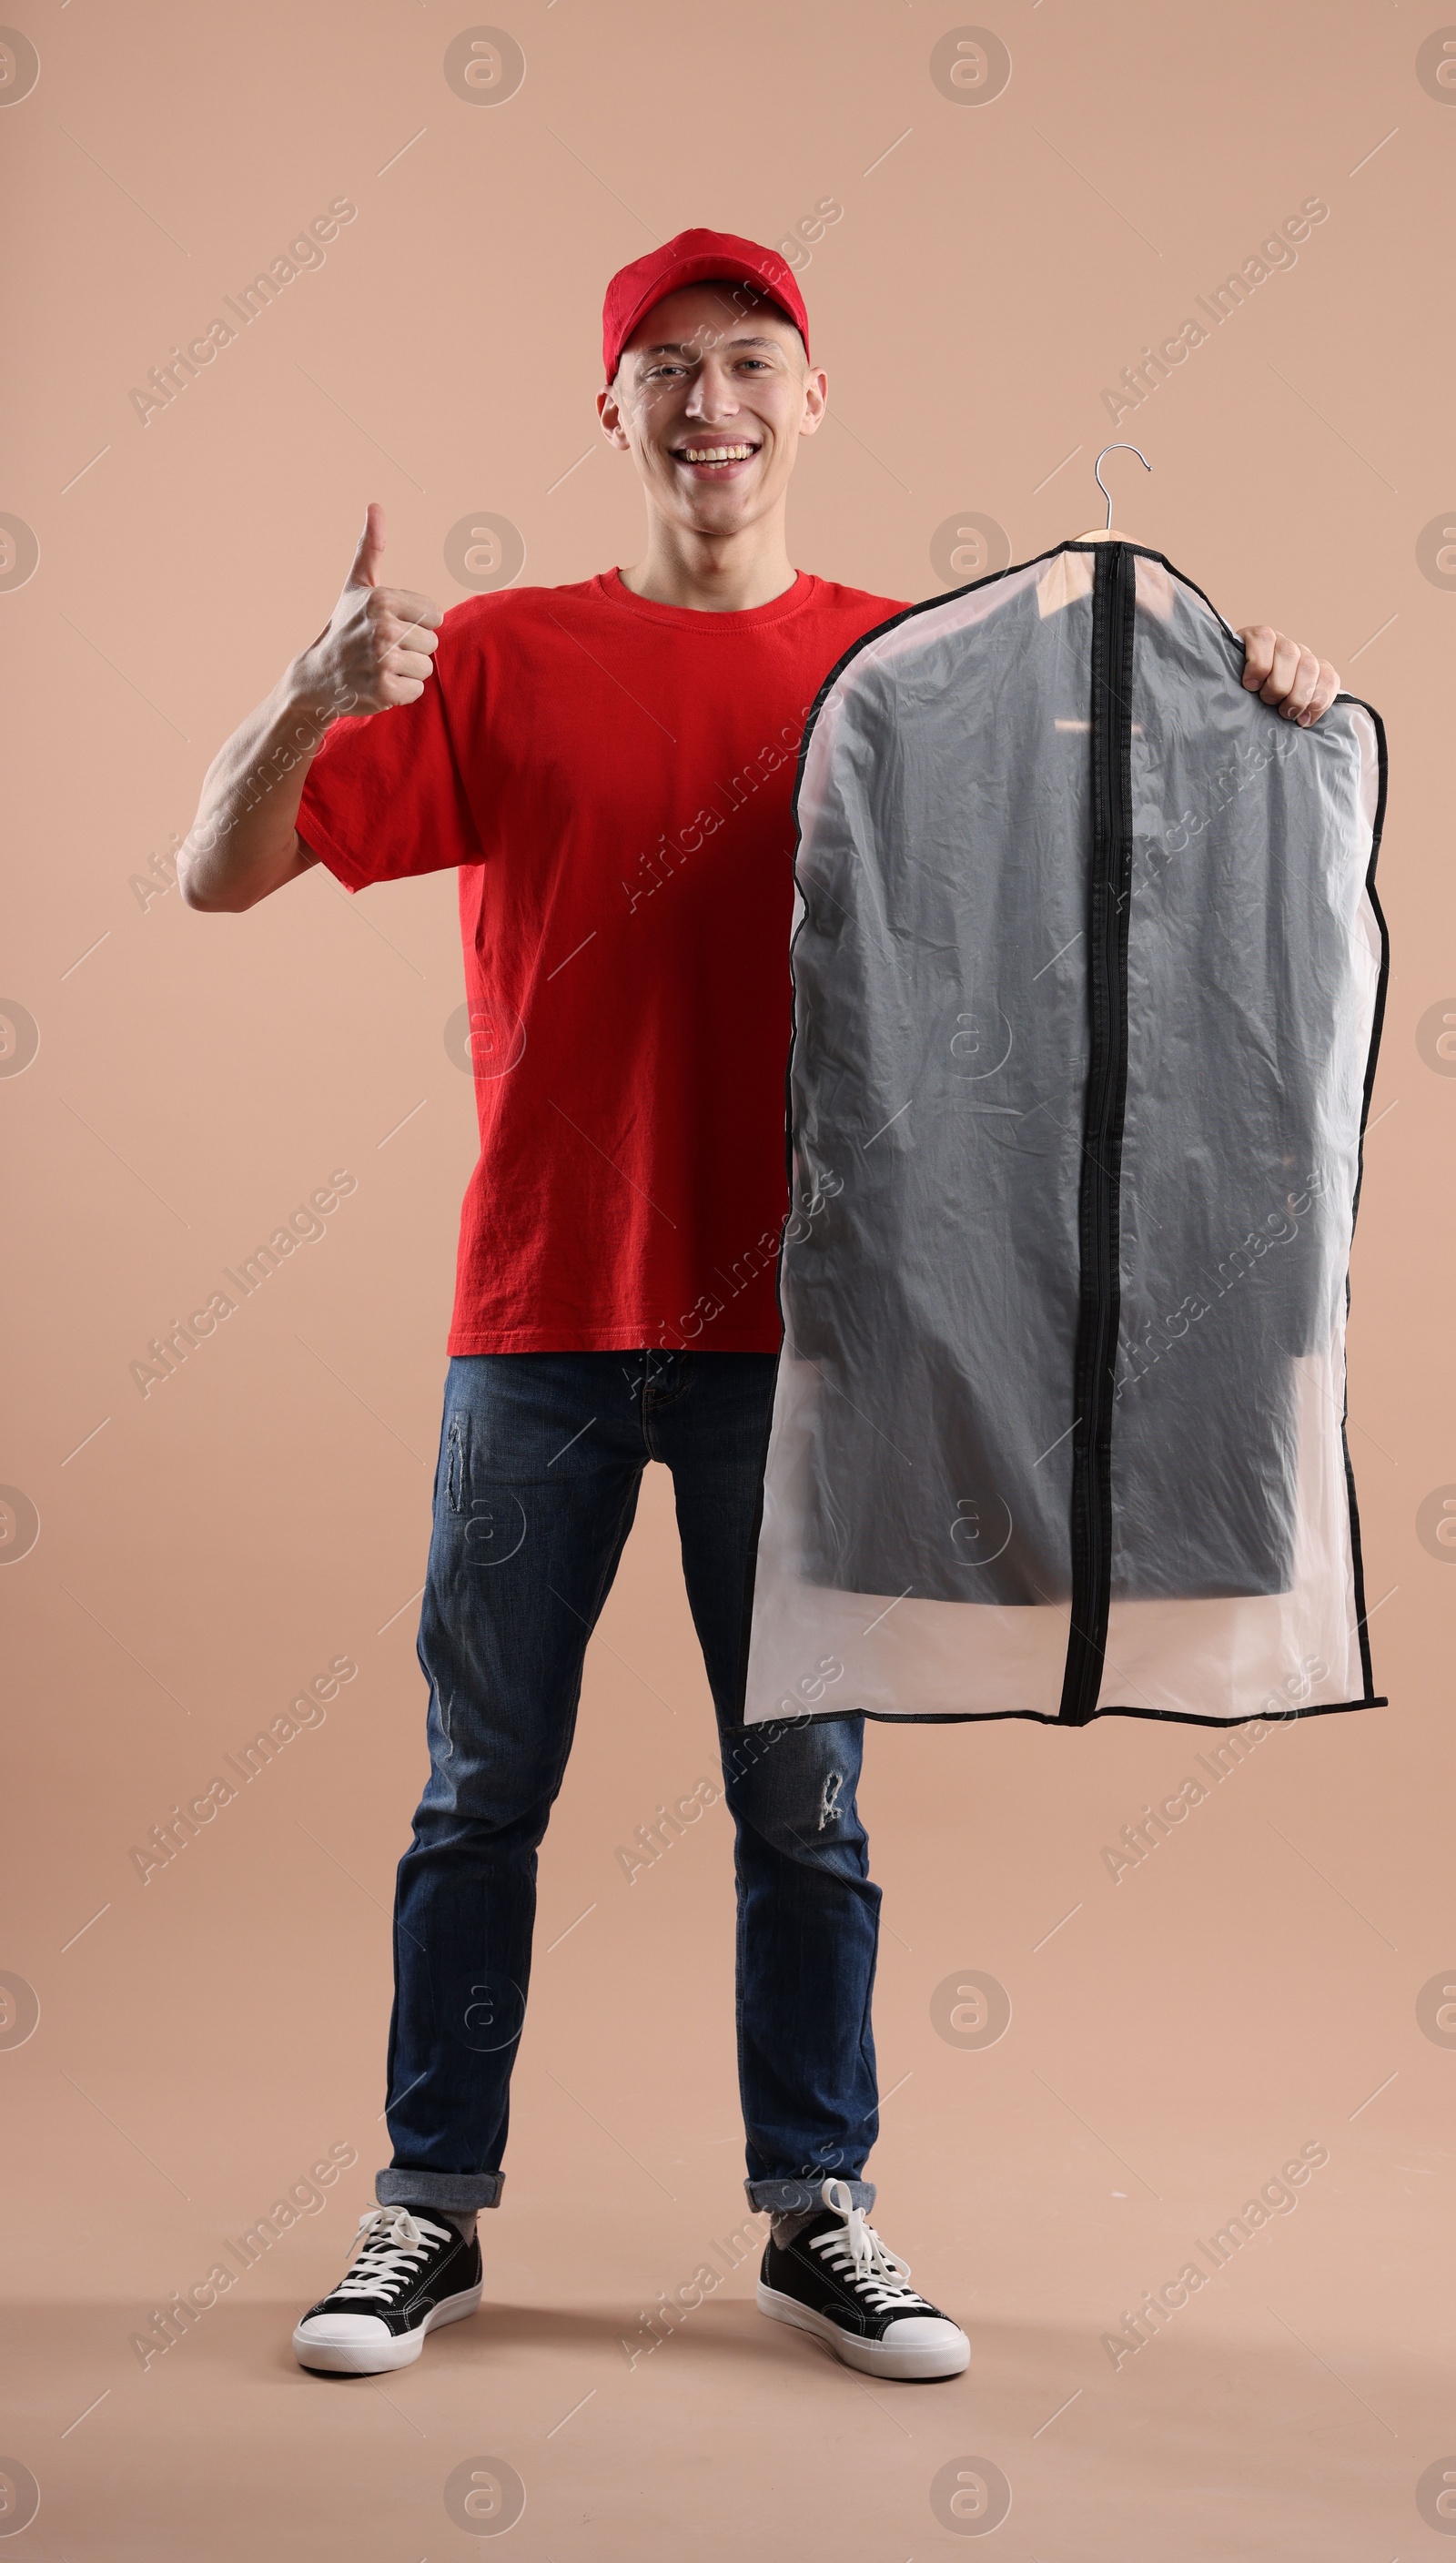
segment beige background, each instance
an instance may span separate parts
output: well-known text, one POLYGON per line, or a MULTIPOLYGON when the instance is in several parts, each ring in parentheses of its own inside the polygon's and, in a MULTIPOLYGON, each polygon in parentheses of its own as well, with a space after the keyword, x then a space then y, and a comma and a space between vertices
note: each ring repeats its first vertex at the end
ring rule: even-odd
POLYGON ((0 1580, 12 1673, 1 1968, 36 1991, 40 2026, 2 2051, 10 2315, 0 2476, 40 2483, 40 2512, 7 2549, 50 2563, 206 2555, 428 2563, 473 2550, 443 2497, 456 2465, 498 2457, 526 2483, 520 2563, 739 2553, 893 2563, 968 2550, 930 2498, 946 2464, 999 2466, 1013 2504, 986 2550, 1049 2563, 1239 2554, 1376 2563, 1445 2551, 1416 2486, 1455 2448, 1451 2123, 1456 2049, 1421 2031, 1417 1995, 1456 1960, 1449 1877, 1451 1550, 1418 1534, 1456 1471, 1449 1389, 1452 1084, 1429 1017, 1456 985, 1448 922, 1451 593, 1419 565, 1421 530, 1451 510, 1449 187, 1456 96, 1416 74, 1437 15, 1392 4, 1187 7, 996 0, 1011 81, 981 104, 944 96, 927 67, 955 15, 917 5, 512 1, 525 82, 499 104, 467 104, 441 69, 465 15, 382 0, 225 12, 52 1, 25 18, 41 77, 7 106, 11 399, 0 505, 40 539, 36 575, 3 594, 13 853, 7 994, 41 1047, 7 1082, 9 1385, 0 1474, 39 1509, 40 1537, 0 1580), (1137 437, 1155 472, 1114 457, 1119 523, 1165 550, 1236 622, 1263 615, 1315 643, 1387 717, 1394 779, 1380 878, 1396 952, 1355 1264, 1351 1403, 1378 1679, 1392 1705, 1275 1734, 1139 1870, 1113 1884, 1101 1848, 1195 1766, 1200 1733, 1119 1720, 1075 1737, 1012 1725, 869 1732, 864 1800, 887 1909, 877 2020, 886 2105, 875 2171, 887 2235, 974 2334, 970 2376, 936 2389, 872 2389, 752 2312, 750 2261, 636 2367, 620 2343, 745 2217, 732 2057, 730 1850, 721 1809, 630 1887, 615 1849, 711 1766, 710 1713, 674 1559, 668 1480, 655 1471, 589 1668, 579 1746, 543 1859, 542 1924, 502 2212, 483 2221, 490 2309, 385 2385, 303 2379, 287 2350, 292 2313, 333 2279, 379 2159, 392 1873, 426 1763, 414 1637, 471 1096, 444 1037, 463 994, 450 875, 348 900, 318 872, 246 918, 200 918, 131 886, 187 827, 212 749, 328 614, 370 495, 389 507, 391 574, 455 603, 444 538, 474 510, 519 528, 529 581, 569 581, 636 554, 641 516, 630 466, 594 442, 600 297, 611 269, 699 221, 779 242, 826 196, 843 206, 801 269, 833 417, 801 462, 791 520, 797 562, 890 594, 935 593, 930 539, 949 516, 989 515, 1020 559, 1100 518, 1090 465, 1109 436, 1137 437), (1116 2374, 1098 2343, 1304 2143, 1330 2152, 1299 2202, 1116 2374), (127 1366, 336 1168, 358 1188, 264 1289, 144 1401, 127 1366), (171 1866, 142 1884, 127 1854, 341 1652, 359 1676, 171 1866), (337 196, 358 218, 167 410, 140 425, 127 394, 337 196), (127 2339, 334 2144, 359 2164, 144 2374, 127 2339), (1330 219, 1119 428, 1099 395, 1312 195, 1330 219), (967 1968, 1008 1989, 1010 2029, 982 2051, 938 2036, 930 1997, 967 1968))

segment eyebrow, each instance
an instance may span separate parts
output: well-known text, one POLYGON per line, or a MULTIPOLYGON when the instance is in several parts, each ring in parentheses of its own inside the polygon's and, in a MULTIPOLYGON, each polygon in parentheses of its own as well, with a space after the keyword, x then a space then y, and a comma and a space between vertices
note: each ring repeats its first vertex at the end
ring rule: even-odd
MULTIPOLYGON (((716 340, 715 344, 736 347, 782 347, 782 342, 769 335, 744 335, 733 338, 716 340)), ((663 342, 634 352, 641 356, 652 356, 664 353, 692 354, 697 351, 695 342, 663 342)))

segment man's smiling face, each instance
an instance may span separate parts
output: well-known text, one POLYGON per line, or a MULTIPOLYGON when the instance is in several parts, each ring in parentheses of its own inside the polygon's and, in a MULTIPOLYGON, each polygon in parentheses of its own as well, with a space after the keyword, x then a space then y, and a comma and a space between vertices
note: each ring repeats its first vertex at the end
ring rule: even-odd
POLYGON ((774 303, 712 281, 679 289, 652 307, 638 324, 622 355, 614 385, 598 396, 599 417, 612 444, 632 452, 651 502, 686 531, 727 535, 739 531, 779 502, 803 437, 816 431, 824 410, 825 376, 808 366, 799 332, 774 303))

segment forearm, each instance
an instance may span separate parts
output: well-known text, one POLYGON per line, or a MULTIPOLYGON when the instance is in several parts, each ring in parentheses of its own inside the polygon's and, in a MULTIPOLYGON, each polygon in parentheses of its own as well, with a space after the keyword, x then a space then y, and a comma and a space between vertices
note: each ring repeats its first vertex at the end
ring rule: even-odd
POLYGON ((179 877, 186 904, 195 908, 234 911, 246 909, 316 861, 295 834, 302 789, 312 760, 331 722, 352 707, 348 688, 323 680, 311 649, 293 661, 271 692, 218 752, 204 779, 196 817, 179 856, 179 877))

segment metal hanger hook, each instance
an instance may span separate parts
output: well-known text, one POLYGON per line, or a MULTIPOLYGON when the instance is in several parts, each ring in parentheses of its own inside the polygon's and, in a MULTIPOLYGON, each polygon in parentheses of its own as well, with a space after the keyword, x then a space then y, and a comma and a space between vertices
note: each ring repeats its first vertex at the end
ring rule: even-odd
POLYGON ((1099 489, 1107 501, 1106 531, 1112 531, 1113 499, 1101 478, 1101 463, 1109 452, 1121 450, 1134 452, 1146 470, 1151 471, 1152 467, 1147 458, 1135 445, 1124 443, 1113 443, 1101 450, 1094 468, 1094 475, 1099 489))

